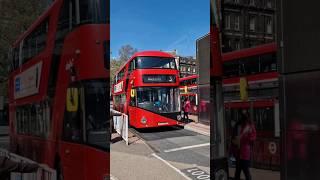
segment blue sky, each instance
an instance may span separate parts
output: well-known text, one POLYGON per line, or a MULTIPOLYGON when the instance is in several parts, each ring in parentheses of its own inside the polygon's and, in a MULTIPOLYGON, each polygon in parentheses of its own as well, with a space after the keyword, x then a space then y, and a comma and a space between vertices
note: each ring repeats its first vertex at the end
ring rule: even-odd
POLYGON ((111 57, 118 57, 118 51, 122 45, 129 44, 140 51, 145 50, 163 50, 167 51, 177 49, 179 55, 188 56, 195 56, 196 49, 195 44, 197 39, 209 32, 210 18, 209 19, 210 11, 209 0, 111 0, 111 11, 110 15, 111 33, 111 57))

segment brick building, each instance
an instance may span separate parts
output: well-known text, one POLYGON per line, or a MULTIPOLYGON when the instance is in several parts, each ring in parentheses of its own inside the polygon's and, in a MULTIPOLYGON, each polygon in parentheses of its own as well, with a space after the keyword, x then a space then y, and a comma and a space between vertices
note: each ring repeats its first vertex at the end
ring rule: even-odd
POLYGON ((275 0, 223 0, 222 3, 222 44, 223 52, 228 52, 241 49, 255 46, 266 43, 274 42, 276 37, 275 36, 276 32, 275 29, 276 19, 275 0))
POLYGON ((192 57, 187 57, 177 56, 176 58, 178 65, 178 67, 180 71, 180 77, 184 77, 197 74, 197 70, 196 59, 195 59, 192 57))

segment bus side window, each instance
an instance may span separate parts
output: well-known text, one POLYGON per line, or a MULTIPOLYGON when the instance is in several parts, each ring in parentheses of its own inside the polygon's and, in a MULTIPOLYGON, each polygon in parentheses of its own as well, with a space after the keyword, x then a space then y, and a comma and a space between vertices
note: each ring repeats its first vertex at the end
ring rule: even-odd
POLYGON ((79 89, 77 88, 72 87, 67 89, 66 104, 66 108, 64 116, 63 136, 64 140, 76 142, 82 142, 82 123, 81 118, 82 120, 81 113, 81 109, 79 106, 80 102, 78 101, 80 100, 79 89))
POLYGON ((129 76, 131 73, 135 68, 135 63, 136 59, 134 59, 130 62, 129 67, 129 74, 128 72, 129 76))

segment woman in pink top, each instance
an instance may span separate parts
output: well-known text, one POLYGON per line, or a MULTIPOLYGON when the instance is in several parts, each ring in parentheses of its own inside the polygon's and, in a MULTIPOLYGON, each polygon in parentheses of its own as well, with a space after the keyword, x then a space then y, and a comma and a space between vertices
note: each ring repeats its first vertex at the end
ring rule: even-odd
POLYGON ((188 97, 187 97, 184 104, 184 115, 183 119, 186 121, 190 120, 189 119, 188 114, 190 110, 191 106, 190 102, 188 97))
POLYGON ((240 125, 240 130, 239 134, 236 138, 235 142, 239 141, 238 142, 239 149, 238 147, 238 152, 236 155, 237 162, 236 163, 235 180, 240 180, 240 175, 243 170, 246 180, 251 180, 251 176, 249 168, 250 166, 251 153, 251 149, 252 145, 256 138, 256 131, 254 123, 250 120, 248 113, 243 113, 241 119, 240 125))

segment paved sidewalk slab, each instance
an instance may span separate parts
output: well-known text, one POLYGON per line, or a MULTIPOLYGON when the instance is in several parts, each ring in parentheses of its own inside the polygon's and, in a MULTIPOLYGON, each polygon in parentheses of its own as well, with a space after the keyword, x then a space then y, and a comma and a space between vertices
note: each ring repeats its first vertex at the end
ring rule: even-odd
POLYGON ((203 135, 210 136, 210 126, 199 123, 193 122, 189 123, 184 125, 184 129, 196 132, 203 135))
MULTIPOLYGON (((120 140, 115 142, 111 144, 111 173, 114 179, 121 180, 181 180, 185 180, 185 178, 173 169, 163 162, 153 156, 152 157, 153 152, 143 141, 139 139, 135 139, 136 137, 129 135, 130 139, 129 140, 130 144, 131 145, 127 146, 124 141, 120 140)), ((117 134, 113 134, 112 139, 118 139, 117 134)))

